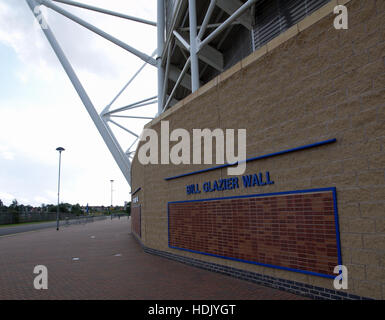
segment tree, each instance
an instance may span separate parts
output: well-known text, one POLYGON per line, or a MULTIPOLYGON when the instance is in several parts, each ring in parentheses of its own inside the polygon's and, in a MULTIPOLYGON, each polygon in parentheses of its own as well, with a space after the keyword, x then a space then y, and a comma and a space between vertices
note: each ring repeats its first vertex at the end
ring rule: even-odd
POLYGON ((78 215, 82 214, 82 210, 80 204, 76 203, 78 204, 72 205, 71 210, 72 213, 78 215))
POLYGON ((130 216, 131 210, 131 202, 128 202, 126 206, 126 211, 129 216, 130 216))
POLYGON ((71 211, 72 205, 67 203, 61 203, 59 206, 59 212, 65 213, 69 213, 71 211))
POLYGON ((19 204, 18 203, 17 199, 15 199, 12 201, 12 205, 11 203, 10 208, 14 209, 18 209, 19 204))
POLYGON ((7 207, 3 204, 2 200, 0 198, 0 212, 6 212, 7 211, 7 207))
POLYGON ((14 199, 9 207, 10 211, 13 215, 13 223, 19 223, 19 205, 17 200, 15 199, 14 199))

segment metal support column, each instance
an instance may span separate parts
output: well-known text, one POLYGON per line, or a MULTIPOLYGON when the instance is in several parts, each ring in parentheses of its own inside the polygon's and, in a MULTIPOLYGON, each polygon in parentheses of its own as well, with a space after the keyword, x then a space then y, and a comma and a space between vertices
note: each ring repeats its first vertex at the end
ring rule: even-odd
POLYGON ((164 81, 167 81, 167 79, 164 79, 164 69, 162 61, 162 55, 164 48, 165 21, 164 4, 164 0, 157 0, 157 45, 158 55, 157 59, 158 77, 158 115, 160 115, 162 111, 163 107, 162 103, 163 103, 162 99, 163 95, 164 81))
POLYGON ((197 52, 198 52, 197 43, 197 27, 196 8, 196 4, 195 0, 189 0, 189 17, 190 39, 190 48, 191 74, 192 92, 195 92, 199 87, 199 68, 197 52))

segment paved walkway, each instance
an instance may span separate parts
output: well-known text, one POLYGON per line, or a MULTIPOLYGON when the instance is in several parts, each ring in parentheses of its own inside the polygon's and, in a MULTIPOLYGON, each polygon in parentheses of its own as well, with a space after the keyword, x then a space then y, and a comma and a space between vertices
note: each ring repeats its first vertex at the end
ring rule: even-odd
POLYGON ((83 225, 74 225, 62 228, 57 232, 54 228, 0 237, 0 299, 158 299, 227 299, 231 300, 244 299, 303 299, 290 293, 256 285, 252 283, 193 267, 160 257, 144 253, 140 246, 130 233, 130 226, 127 218, 99 221, 83 225), (37 290, 33 288, 34 275, 33 270, 36 265, 45 265, 48 269, 48 290, 37 290))
MULTIPOLYGON (((8 225, 1 225, 0 228, 0 236, 11 234, 20 233, 42 229, 49 228, 56 228, 57 222, 55 221, 51 221, 47 222, 27 223, 22 223, 18 225, 6 226, 8 225)), ((67 224, 85 223, 86 220, 87 222, 87 218, 79 218, 77 219, 71 219, 66 221, 64 220, 60 220, 59 225, 61 227, 66 225, 67 224)), ((98 217, 93 219, 95 219, 95 220, 103 218, 104 217, 98 217)))
POLYGON ((6 226, 2 225, 0 228, 0 236, 11 234, 27 232, 28 231, 37 230, 47 228, 55 228, 56 226, 56 221, 51 221, 53 222, 45 222, 26 224, 22 224, 15 226, 6 226))

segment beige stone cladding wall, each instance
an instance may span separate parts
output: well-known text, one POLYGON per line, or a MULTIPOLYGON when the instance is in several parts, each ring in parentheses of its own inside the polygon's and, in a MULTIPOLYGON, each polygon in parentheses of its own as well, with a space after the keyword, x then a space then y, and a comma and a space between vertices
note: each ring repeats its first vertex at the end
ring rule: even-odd
POLYGON ((343 264, 348 267, 349 275, 348 292, 362 296, 380 299, 385 299, 385 56, 385 0, 343 1, 349 9, 349 30, 335 30, 333 26, 333 7, 341 2, 333 1, 236 65, 179 103, 146 126, 160 132, 160 120, 170 120, 170 129, 184 128, 192 132, 192 128, 247 128, 247 158, 335 138, 336 143, 276 157, 248 163, 246 174, 269 171, 276 184, 254 188, 233 190, 186 196, 186 185, 228 177, 226 168, 167 181, 164 178, 209 167, 202 165, 142 165, 134 158, 132 173, 132 191, 141 186, 138 199, 142 205, 142 240, 145 246, 181 255, 277 277, 333 289, 333 280, 197 254, 168 248, 167 202, 171 201, 331 187, 337 187, 337 193, 343 264))
POLYGON ((137 197, 138 199, 138 203, 136 204, 131 203, 131 206, 137 205, 141 205, 141 238, 140 240, 144 242, 146 239, 145 225, 145 221, 143 212, 145 209, 145 204, 144 197, 146 188, 144 188, 144 170, 147 168, 141 165, 140 165, 136 157, 133 160, 132 166, 135 168, 131 172, 131 177, 132 183, 131 188, 132 192, 133 192, 137 191, 132 197, 132 198, 137 197), (138 192, 137 190, 140 188, 138 192))

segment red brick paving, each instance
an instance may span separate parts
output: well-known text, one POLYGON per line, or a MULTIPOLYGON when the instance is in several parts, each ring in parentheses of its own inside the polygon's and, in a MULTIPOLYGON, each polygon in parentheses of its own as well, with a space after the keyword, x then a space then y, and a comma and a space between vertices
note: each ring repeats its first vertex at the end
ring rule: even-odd
POLYGON ((146 300, 159 299, 227 299, 231 300, 278 299, 303 299, 303 298, 286 292, 264 287, 248 282, 186 265, 181 263, 145 253, 130 232, 129 222, 126 218, 94 222, 86 225, 77 225, 61 228, 59 232, 54 229, 47 229, 9 236, 0 237, 0 300, 9 299, 110 299, 142 299, 146 300), (34 277, 33 270, 36 265, 45 265, 48 269, 48 290, 37 290, 33 288, 34 277), (73 262, 73 256, 81 259, 73 262))

